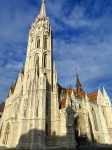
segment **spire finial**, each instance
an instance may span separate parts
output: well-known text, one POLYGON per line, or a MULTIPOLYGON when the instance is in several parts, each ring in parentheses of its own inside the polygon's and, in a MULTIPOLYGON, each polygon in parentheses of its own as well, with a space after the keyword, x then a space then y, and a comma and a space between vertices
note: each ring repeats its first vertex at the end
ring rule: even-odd
POLYGON ((42 0, 42 4, 40 12, 40 15, 45 15, 46 16, 45 4, 45 0, 42 0))
POLYGON ((45 3, 45 0, 42 0, 42 3, 45 3))
POLYGON ((77 67, 76 69, 76 75, 77 73, 77 67))

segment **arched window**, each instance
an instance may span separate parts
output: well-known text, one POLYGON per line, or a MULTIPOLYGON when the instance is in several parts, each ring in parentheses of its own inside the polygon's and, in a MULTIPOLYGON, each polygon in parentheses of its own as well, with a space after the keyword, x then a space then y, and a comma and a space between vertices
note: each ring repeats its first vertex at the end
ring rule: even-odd
POLYGON ((5 145, 7 145, 9 136, 10 128, 10 124, 8 122, 5 129, 5 131, 3 143, 5 145))
POLYGON ((37 54, 36 59, 36 64, 35 69, 36 67, 36 73, 38 76, 39 78, 39 56, 37 54))
POLYGON ((44 57, 44 68, 47 68, 47 54, 45 54, 44 57))
POLYGON ((37 45, 36 43, 36 48, 40 48, 40 38, 38 37, 36 41, 37 45))
POLYGON ((47 37, 44 37, 44 49, 47 49, 47 37))
POLYGON ((92 109, 92 113, 93 117, 94 125, 95 130, 98 131, 98 126, 97 121, 96 114, 93 108, 92 109))

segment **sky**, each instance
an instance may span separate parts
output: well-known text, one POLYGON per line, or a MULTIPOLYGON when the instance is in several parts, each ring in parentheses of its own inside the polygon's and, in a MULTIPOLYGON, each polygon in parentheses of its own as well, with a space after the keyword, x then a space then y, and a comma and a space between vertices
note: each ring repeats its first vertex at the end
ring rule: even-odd
MULTIPOLYGON (((67 88, 71 86, 75 89, 76 79, 76 68, 77 68, 80 81, 82 85, 84 91, 87 93, 96 92, 100 87, 102 90, 102 83, 111 99, 112 99, 112 35, 112 0, 46 0, 46 9, 47 15, 50 19, 50 23, 52 27, 53 31, 53 37, 54 43, 53 48, 54 60, 56 64, 56 68, 58 73, 58 82, 62 87, 67 88)), ((41 0, 0 0, 0 102, 5 101, 6 98, 11 85, 13 84, 17 78, 21 68, 22 68, 25 61, 25 57, 27 49, 28 34, 31 26, 35 19, 39 13, 41 5, 41 0)))

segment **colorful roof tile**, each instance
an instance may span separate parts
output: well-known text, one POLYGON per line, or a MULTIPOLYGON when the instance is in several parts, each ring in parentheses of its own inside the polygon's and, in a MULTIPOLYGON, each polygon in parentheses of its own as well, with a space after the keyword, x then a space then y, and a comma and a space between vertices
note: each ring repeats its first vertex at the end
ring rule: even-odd
POLYGON ((91 93, 87 95, 90 100, 90 102, 97 102, 98 91, 91 93))

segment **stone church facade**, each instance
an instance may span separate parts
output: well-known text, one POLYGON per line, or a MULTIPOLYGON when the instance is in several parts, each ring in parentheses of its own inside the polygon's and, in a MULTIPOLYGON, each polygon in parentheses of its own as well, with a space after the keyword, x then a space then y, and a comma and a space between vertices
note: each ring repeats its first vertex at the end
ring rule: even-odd
POLYGON ((57 72, 55 67, 55 63, 53 63, 53 37, 49 19, 46 14, 45 5, 45 0, 42 0, 42 4, 39 15, 36 18, 30 29, 28 43, 25 66, 20 72, 14 86, 11 86, 8 95, 6 99, 5 108, 2 117, 1 124, 0 145, 5 146, 10 148, 15 147, 18 149, 29 149, 33 150, 40 149, 49 149, 50 146, 59 147, 64 147, 70 149, 76 148, 77 144, 81 145, 104 144, 112 144, 112 118, 110 115, 112 112, 111 102, 103 86, 103 94, 99 88, 99 90, 90 94, 86 94, 83 90, 82 86, 79 80, 78 74, 76 74, 76 90, 72 89, 71 87, 67 89, 61 87, 57 82, 57 72))

